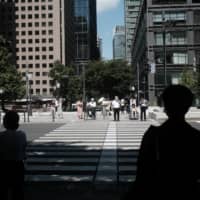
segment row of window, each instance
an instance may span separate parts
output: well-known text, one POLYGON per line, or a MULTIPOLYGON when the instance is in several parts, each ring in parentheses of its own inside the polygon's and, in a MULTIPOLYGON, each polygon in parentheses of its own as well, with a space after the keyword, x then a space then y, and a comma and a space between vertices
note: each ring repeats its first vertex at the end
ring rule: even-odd
POLYGON ((46 14, 42 13, 43 14, 33 14, 35 15, 31 14, 26 15, 24 14, 20 15, 16 15, 15 18, 18 19, 21 17, 21 19, 31 19, 35 18, 36 19, 41 18, 45 19, 43 18, 49 18, 47 19, 52 18, 53 18, 53 14, 51 13, 46 14))
POLYGON ((30 47, 27 48, 25 47, 20 48, 22 49, 16 48, 16 52, 20 52, 18 51, 24 52, 28 52, 26 51, 30 52, 37 51, 35 52, 42 51, 43 52, 49 50, 47 51, 52 51, 55 49, 53 48, 55 47, 51 46, 47 48, 46 46, 44 47, 34 47, 36 48, 30 47))
POLYGON ((39 64, 41 63, 39 63, 35 63, 37 64, 29 64, 27 65, 25 64, 19 65, 19 63, 16 67, 18 70, 20 67, 26 69, 27 67, 30 68, 34 68, 32 67, 38 68, 42 67, 43 68, 48 68, 46 67, 52 68, 53 67, 53 63, 48 63, 50 64, 44 63, 39 64))
POLYGON ((180 11, 176 12, 173 11, 169 12, 161 13, 163 12, 157 12, 153 13, 153 22, 156 23, 162 23, 164 21, 185 21, 186 19, 186 13, 184 11, 180 11))
MULTIPOLYGON (((28 3, 32 2, 36 3, 37 2, 51 2, 54 0, 13 0, 14 2, 19 3, 17 2, 21 3, 25 3, 28 2, 28 3)), ((10 0, 11 3, 13 1, 11 0, 10 0)), ((8 1, 9 0, 7 0, 7 1, 8 1)))
POLYGON ((16 43, 19 44, 21 40, 22 45, 23 44, 27 44, 26 43, 30 44, 35 43, 46 43, 48 41, 48 44, 49 43, 53 43, 53 38, 50 38, 47 40, 48 39, 45 38, 41 39, 34 39, 36 40, 30 39, 24 39, 18 40, 17 38, 16 43))
MULTIPOLYGON (((166 59, 167 64, 188 64, 188 54, 184 52, 167 52, 166 59)), ((160 53, 156 52, 155 56, 156 64, 163 64, 163 54, 159 52, 160 53)))
POLYGON ((33 27, 33 26, 37 27, 41 26, 42 27, 46 27, 48 25, 50 27, 54 26, 53 25, 53 22, 51 21, 47 22, 49 23, 45 22, 40 22, 42 23, 38 22, 32 23, 33 22, 23 23, 18 23, 14 24, 17 26, 15 27, 20 27, 21 24, 21 28, 29 27, 33 27))
MULTIPOLYGON (((42 56, 38 55, 34 56, 30 55, 28 56, 21 56, 21 60, 27 60, 25 59, 34 60, 32 59, 38 60, 43 59, 41 60, 46 60, 47 58, 50 59, 54 59, 54 56, 52 55, 46 56, 48 55, 40 55, 42 56)), ((20 60, 20 57, 18 56, 16 56, 16 60, 20 60)))
POLYGON ((42 10, 42 11, 47 10, 53 10, 53 6, 51 5, 47 5, 49 6, 44 5, 38 6, 39 5, 35 6, 26 6, 28 7, 23 6, 19 7, 19 6, 14 8, 16 9, 14 10, 18 11, 20 9, 22 11, 26 11, 26 10, 30 11, 34 11, 35 9, 35 11, 42 10))
MULTIPOLYGON (((42 75, 43 76, 48 76, 48 72, 35 72, 35 76, 37 76, 37 77, 42 75)), ((22 76, 26 77, 24 76, 26 76, 26 72, 22 72, 22 76)))
POLYGON ((49 93, 50 94, 52 94, 54 90, 55 89, 51 88, 49 90, 46 88, 40 89, 42 88, 37 88, 34 90, 35 89, 30 89, 30 93, 33 94, 41 95, 45 95, 49 93))
MULTIPOLYGON (((185 45, 187 43, 186 38, 186 32, 169 32, 165 34, 165 44, 168 45, 185 45)), ((155 39, 155 45, 163 45, 163 33, 154 33, 155 39)))
POLYGON ((29 36, 34 34, 35 35, 41 35, 39 34, 44 35, 46 35, 48 32, 48 35, 53 35, 53 30, 47 30, 49 31, 45 30, 38 30, 32 31, 28 30, 30 31, 20 31, 22 32, 16 31, 16 35, 19 35, 20 32, 22 36, 29 35, 29 36))

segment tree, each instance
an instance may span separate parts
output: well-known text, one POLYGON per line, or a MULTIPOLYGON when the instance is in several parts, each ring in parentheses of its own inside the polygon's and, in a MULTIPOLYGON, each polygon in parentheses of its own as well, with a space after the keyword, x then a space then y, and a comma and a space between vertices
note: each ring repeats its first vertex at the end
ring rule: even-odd
POLYGON ((3 99, 8 100, 14 100, 22 98, 25 94, 25 85, 23 80, 22 79, 22 75, 18 72, 16 68, 12 63, 11 59, 12 55, 9 50, 9 44, 1 35, 0 37, 0 88, 3 89, 3 99))
POLYGON ((78 99, 81 98, 81 86, 82 88, 81 81, 81 77, 76 75, 75 70, 76 69, 72 66, 67 66, 63 65, 60 61, 55 61, 52 69, 51 69, 49 74, 53 81, 53 84, 51 85, 56 86, 57 82, 58 83, 60 84, 60 88, 57 88, 57 90, 55 90, 54 95, 58 97, 58 96, 63 98, 67 101, 69 106, 78 99))
POLYGON ((187 87, 195 94, 197 94, 197 86, 198 82, 196 73, 195 73, 192 71, 186 68, 184 68, 183 72, 181 74, 181 78, 180 82, 181 84, 186 86, 187 87))
POLYGON ((130 90, 130 86, 132 81, 132 77, 131 68, 125 61, 119 60, 111 60, 109 61, 98 61, 89 63, 89 64, 86 68, 86 92, 88 97, 93 97, 98 98, 102 96, 109 98, 112 98, 117 95, 121 98, 126 96, 129 94, 130 90))

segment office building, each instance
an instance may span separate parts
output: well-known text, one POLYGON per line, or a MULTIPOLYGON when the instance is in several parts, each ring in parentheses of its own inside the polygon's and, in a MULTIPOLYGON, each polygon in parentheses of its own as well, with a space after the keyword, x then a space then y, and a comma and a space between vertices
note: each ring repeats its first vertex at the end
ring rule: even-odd
POLYGON ((125 59, 125 30, 124 26, 118 26, 120 25, 116 26, 114 30, 113 41, 113 59, 125 59))
POLYGON ((133 38, 135 34, 135 28, 138 17, 139 12, 141 3, 142 0, 124 0, 125 20, 125 30, 126 42, 125 51, 126 55, 126 59, 129 64, 131 64, 131 51, 133 43, 133 38))
POLYGON ((99 56, 98 56, 101 61, 103 57, 103 51, 102 42, 102 38, 98 37, 97 40, 97 47, 99 56))
POLYGON ((165 0, 143 0, 142 3, 136 28, 136 32, 133 40, 132 53, 132 64, 135 70, 135 79, 136 81, 135 86, 139 81, 139 89, 143 94, 147 95, 151 103, 155 105, 158 98, 165 87, 170 84, 175 84, 180 82, 181 73, 186 69, 192 71, 200 65, 200 0, 179 0, 175 1, 165 0))
POLYGON ((82 70, 82 66, 89 62, 91 60, 97 60, 99 57, 99 55, 97 47, 97 26, 96 21, 97 23, 96 8, 96 0, 74 0, 74 12, 75 40, 75 63, 77 67, 78 74, 80 74, 82 70))
POLYGON ((14 64, 24 77, 27 73, 31 74, 30 79, 31 88, 30 91, 32 95, 44 97, 50 97, 55 89, 49 76, 49 72, 52 67, 54 62, 58 60, 65 65, 72 63, 74 54, 73 12, 73 0, 64 1, 64 0, 59 1, 55 0, 0 0, 0 12, 2 17, 0 18, 1 29, 0 33, 9 40, 10 40, 13 46, 13 56, 14 64))

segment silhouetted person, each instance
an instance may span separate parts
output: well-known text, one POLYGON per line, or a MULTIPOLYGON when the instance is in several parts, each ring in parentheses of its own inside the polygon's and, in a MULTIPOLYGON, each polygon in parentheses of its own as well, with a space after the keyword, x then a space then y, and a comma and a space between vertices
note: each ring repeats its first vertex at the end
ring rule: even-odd
POLYGON ((138 158, 136 180, 132 189, 126 199, 157 199, 161 200, 166 199, 197 199, 197 180, 199 179, 200 163, 200 132, 188 124, 185 120, 185 115, 192 104, 193 99, 193 95, 189 89, 180 85, 172 85, 165 89, 162 95, 162 99, 164 104, 166 114, 168 115, 168 120, 158 127, 152 126, 148 129, 144 135, 140 149, 138 158))
POLYGON ((3 124, 6 130, 1 132, 0 133, 0 199, 3 200, 11 199, 13 200, 17 199, 22 200, 24 199, 24 193, 23 189, 24 185, 24 164, 23 162, 26 156, 25 157, 26 140, 26 136, 24 132, 20 131, 17 130, 19 125, 19 115, 14 111, 7 111, 3 119, 3 124))

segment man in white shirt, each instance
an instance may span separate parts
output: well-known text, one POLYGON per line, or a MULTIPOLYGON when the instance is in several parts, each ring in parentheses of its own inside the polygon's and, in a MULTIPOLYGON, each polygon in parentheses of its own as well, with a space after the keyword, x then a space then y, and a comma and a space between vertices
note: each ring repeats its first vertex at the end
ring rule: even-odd
POLYGON ((120 119, 120 115, 119 117, 120 113, 120 101, 118 97, 119 96, 115 96, 115 98, 112 102, 112 107, 114 114, 114 121, 119 121, 120 119))
POLYGON ((92 119, 96 119, 96 102, 93 97, 92 99, 91 97, 91 100, 88 105, 89 111, 91 111, 91 113, 92 119))

